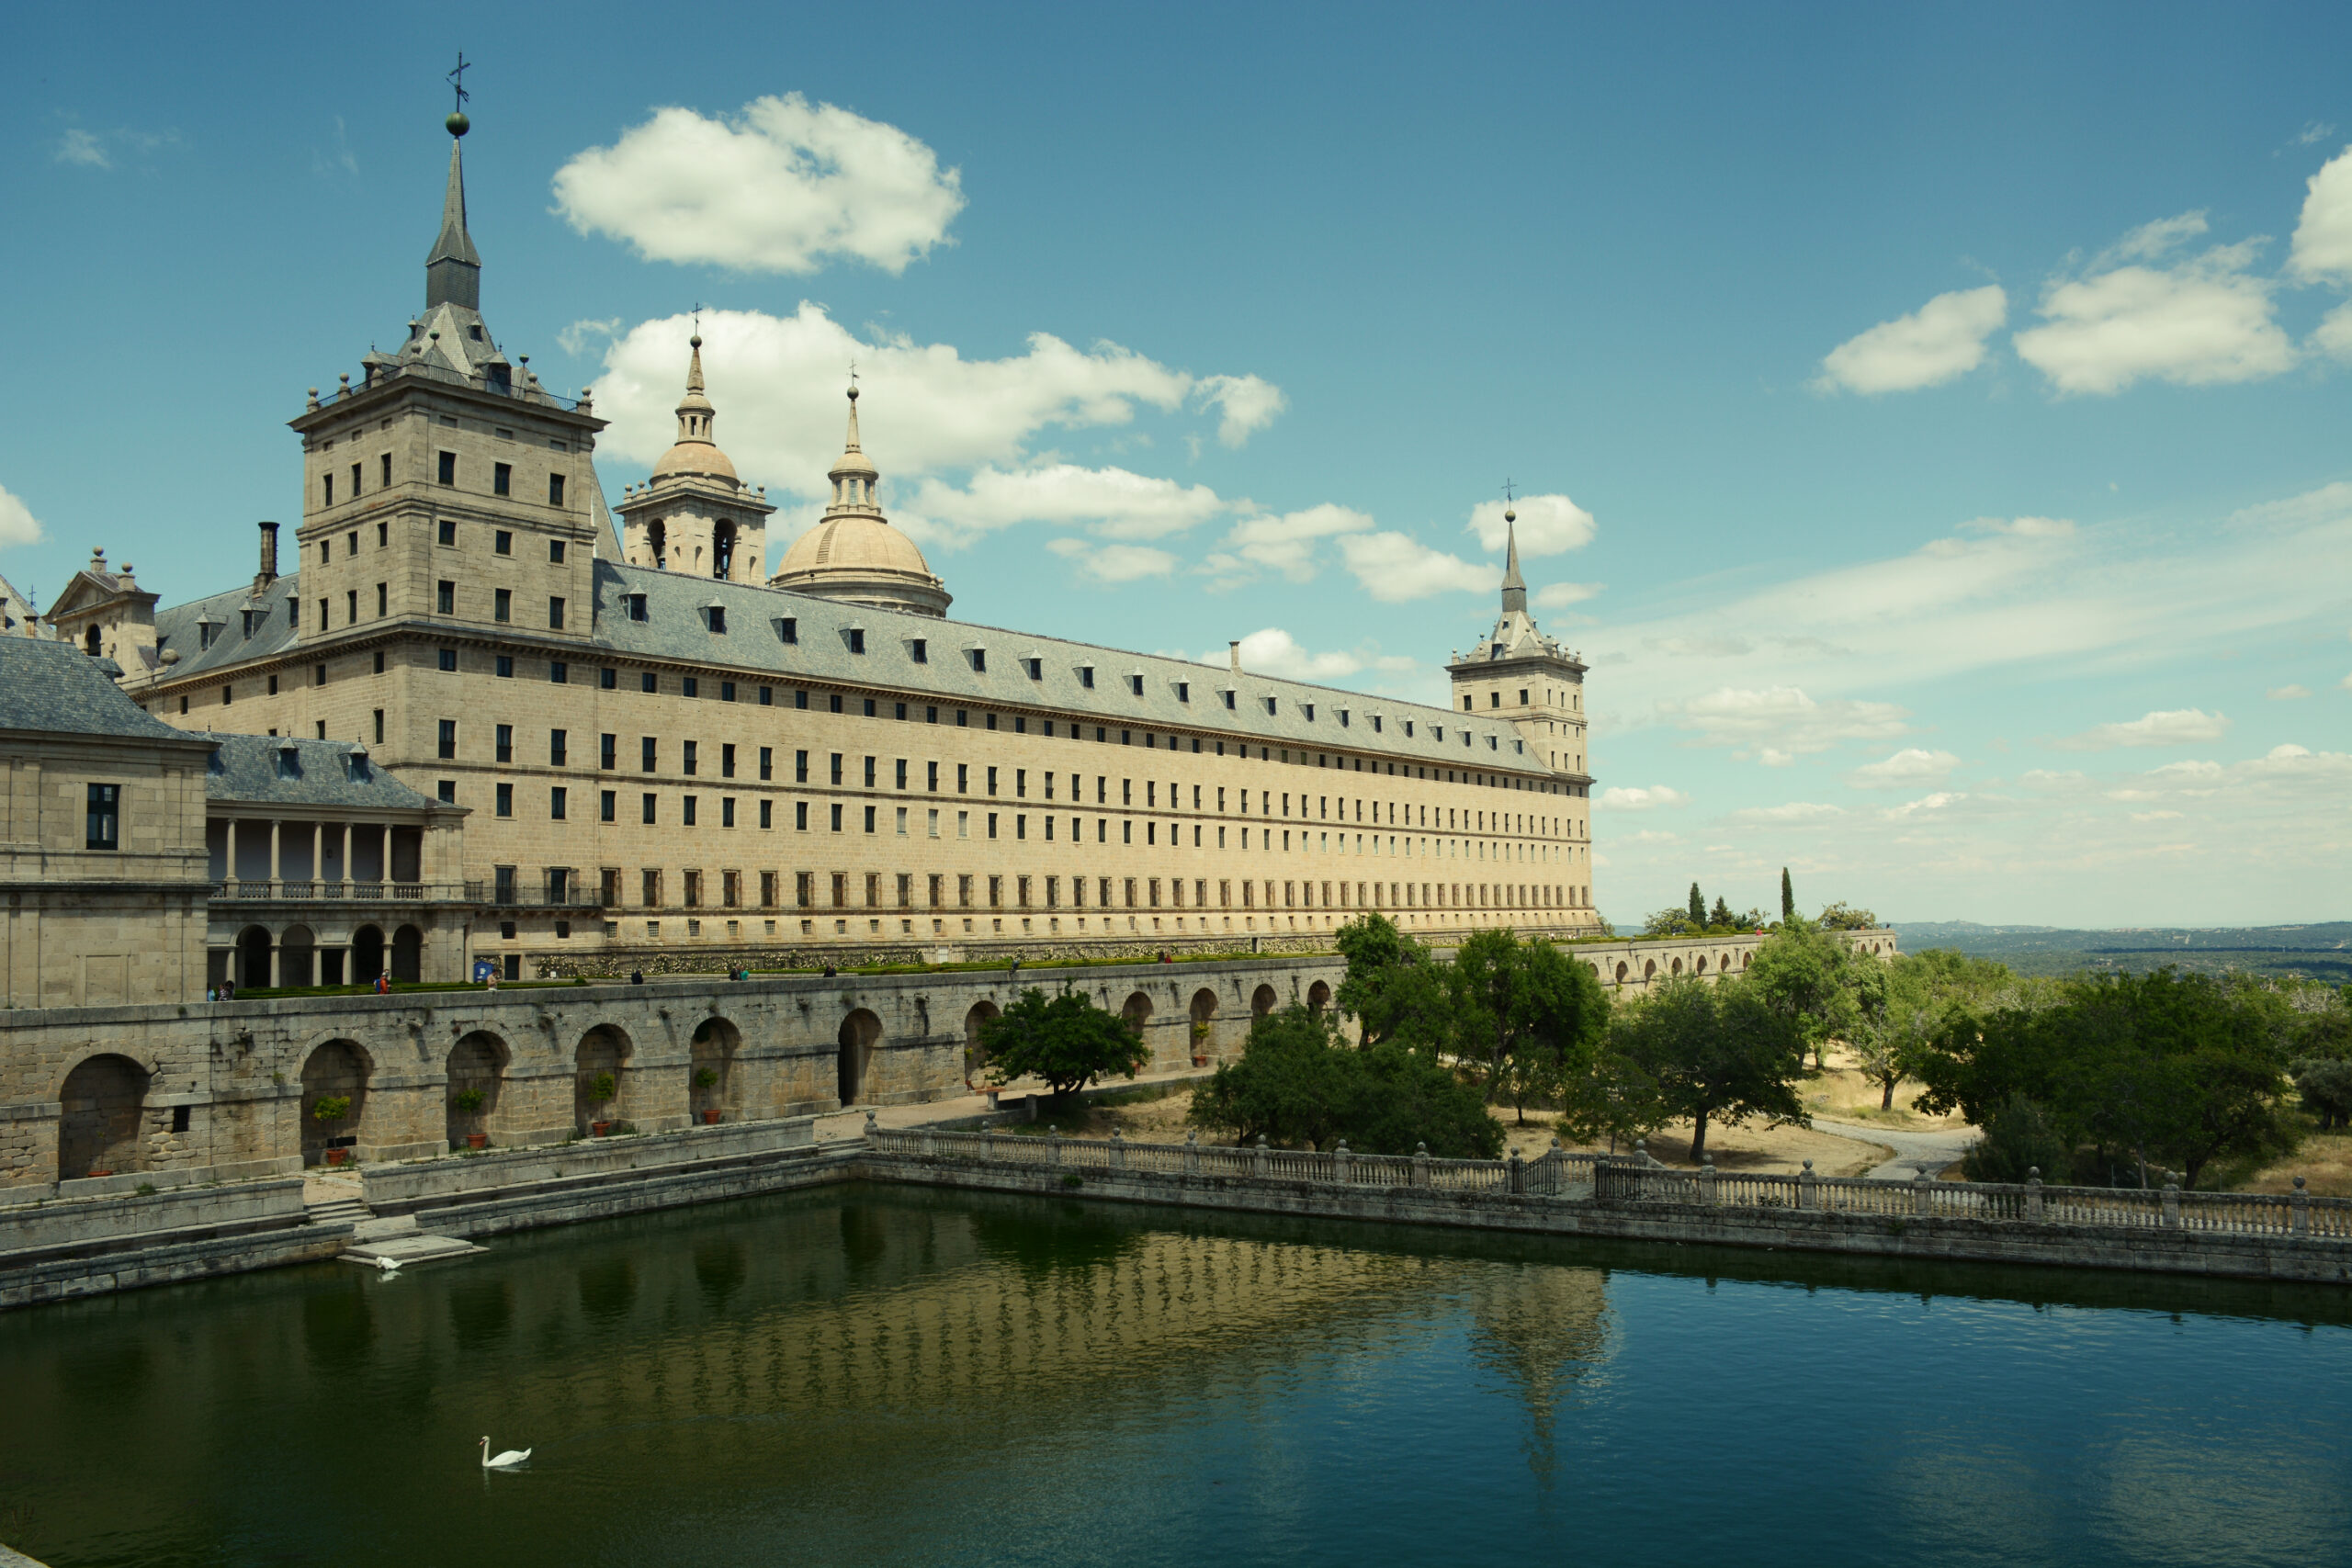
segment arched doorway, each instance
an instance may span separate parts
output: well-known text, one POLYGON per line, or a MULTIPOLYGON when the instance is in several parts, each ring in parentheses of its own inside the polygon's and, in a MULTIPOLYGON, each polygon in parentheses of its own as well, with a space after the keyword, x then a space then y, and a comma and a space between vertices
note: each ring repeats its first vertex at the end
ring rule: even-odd
POLYGON ((1653 959, 1645 961, 1643 974, 1643 979, 1645 984, 1654 979, 1657 974, 1657 965, 1653 959))
POLYGON ((1147 993, 1138 990, 1130 994, 1120 1008, 1121 1016, 1141 1039, 1149 1023, 1153 1010, 1151 999, 1147 993))
POLYGON ((696 1028, 691 1041, 689 1077, 689 1112, 696 1122, 722 1120, 734 1104, 733 1062, 741 1042, 740 1031, 729 1021, 715 1016, 705 1019, 696 1028))
POLYGON ((964 1021, 965 1042, 965 1075, 967 1084, 976 1083, 986 1064, 986 1051, 983 1042, 984 1026, 1001 1016, 1001 1010, 992 1001, 981 1000, 968 1010, 964 1021))
POLYGON ((590 1134, 597 1122, 613 1123, 626 1120, 630 1098, 628 1062, 634 1045, 626 1032, 612 1024, 598 1024, 582 1036, 575 1051, 575 1126, 580 1133, 590 1134))
POLYGON ((309 926, 298 924, 287 928, 278 936, 278 986, 286 987, 306 987, 316 984, 314 974, 314 934, 309 926))
POLYGON ((352 983, 359 985, 371 985, 385 970, 385 942, 380 929, 373 925, 363 925, 354 931, 352 942, 352 983))
POLYGON ((1617 985, 1622 986, 1626 982, 1629 973, 1629 968, 1627 963, 1621 961, 1616 964, 1614 971, 1614 978, 1617 985))
POLYGON ((391 976, 394 981, 414 983, 422 980, 423 931, 413 925, 402 925, 395 931, 392 944, 391 976))
POLYGON ((300 1073, 302 1090, 300 1105, 301 1151, 305 1166, 320 1164, 329 1147, 350 1147, 360 1139, 371 1064, 364 1050, 348 1039, 329 1041, 312 1050, 300 1073), (318 1114, 322 1101, 330 1100, 347 1101, 343 1113, 322 1122, 318 1114))
POLYGON ((1203 1065, 1216 1055, 1215 1024, 1217 1010, 1217 1000, 1214 990, 1203 987, 1195 992, 1189 1008, 1191 1052, 1197 1065, 1203 1065))
POLYGON ((511 1055, 503 1040, 492 1032, 476 1030, 461 1037, 451 1049, 447 1063, 447 1136, 451 1148, 463 1146, 473 1134, 487 1136, 498 1111, 503 1072, 511 1055))
POLYGON ((271 935, 264 927, 247 927, 237 938, 236 982, 242 989, 266 988, 271 983, 270 964, 271 935))
POLYGON ((847 1107, 862 1102, 872 1091, 869 1080, 872 1058, 882 1033, 879 1019, 868 1010, 857 1009, 844 1019, 838 1032, 837 1097, 840 1106, 847 1107))
POLYGON ((1330 1004, 1332 995, 1331 988, 1327 982, 1317 980, 1309 987, 1307 1003, 1310 1011, 1319 1014, 1328 1009, 1330 1004))
POLYGON ((1705 975, 1708 970, 1708 957, 1702 953, 1695 958, 1694 972, 1699 975, 1705 975))
POLYGON ((1273 1010, 1278 1002, 1277 993, 1270 984, 1261 984, 1254 991, 1251 1000, 1251 1014, 1253 1021, 1266 1017, 1273 1010))
POLYGON ((127 1056, 109 1054, 92 1056, 71 1069, 62 1088, 58 1140, 59 1180, 79 1179, 96 1172, 120 1173, 142 1168, 144 1101, 149 1075, 127 1056))

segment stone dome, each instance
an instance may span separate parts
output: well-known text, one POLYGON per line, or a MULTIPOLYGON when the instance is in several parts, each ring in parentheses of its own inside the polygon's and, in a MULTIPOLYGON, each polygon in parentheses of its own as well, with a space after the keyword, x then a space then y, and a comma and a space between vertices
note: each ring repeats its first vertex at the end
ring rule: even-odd
POLYGON ((876 515, 831 515, 793 543, 769 586, 831 599, 942 615, 951 600, 919 548, 909 536, 876 515))
POLYGON ((698 475, 720 478, 731 483, 740 483, 740 478, 730 459, 712 441, 687 439, 675 443, 654 465, 650 477, 657 479, 673 475, 698 475))

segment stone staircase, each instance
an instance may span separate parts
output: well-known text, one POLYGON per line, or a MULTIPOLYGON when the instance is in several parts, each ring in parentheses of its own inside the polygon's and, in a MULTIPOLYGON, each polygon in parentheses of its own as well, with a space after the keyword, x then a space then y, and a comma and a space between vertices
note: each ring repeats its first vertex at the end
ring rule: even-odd
POLYGON ((421 1231, 414 1214, 378 1218, 348 1184, 314 1184, 320 1190, 305 1202, 306 1219, 311 1224, 351 1224, 354 1237, 342 1255, 348 1261, 384 1270, 387 1262, 398 1267, 464 1258, 483 1249, 461 1238, 421 1231))
POLYGON ((312 1224, 351 1224, 356 1227, 372 1220, 371 1212, 356 1197, 336 1196, 305 1202, 306 1222, 312 1224))

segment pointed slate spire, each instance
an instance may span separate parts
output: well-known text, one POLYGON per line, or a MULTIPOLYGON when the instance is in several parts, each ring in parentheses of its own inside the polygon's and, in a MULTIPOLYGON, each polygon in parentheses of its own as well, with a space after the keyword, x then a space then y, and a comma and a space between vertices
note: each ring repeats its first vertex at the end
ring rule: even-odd
POLYGON ((478 311, 481 261, 468 232, 460 142, 463 132, 458 116, 451 117, 452 146, 441 230, 427 263, 427 310, 446 304, 478 311))
POLYGON ((1508 549, 1506 573, 1501 585, 1501 605, 1506 614, 1516 611, 1524 614, 1527 608, 1526 586, 1521 571, 1515 536, 1515 511, 1506 510, 1508 549))
POLYGON ((677 441, 712 444, 715 407, 707 396, 700 351, 703 341, 697 333, 690 338, 690 364, 684 396, 675 411, 679 423, 677 441))

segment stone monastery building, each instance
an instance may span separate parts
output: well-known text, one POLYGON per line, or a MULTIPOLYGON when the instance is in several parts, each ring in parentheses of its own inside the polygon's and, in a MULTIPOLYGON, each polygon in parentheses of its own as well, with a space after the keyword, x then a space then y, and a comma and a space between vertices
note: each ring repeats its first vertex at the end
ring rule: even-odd
MULTIPOLYGON (((1535 626, 1513 546, 1492 637, 1450 666, 1453 705, 1435 708, 1172 660, 948 619, 949 591, 879 505, 877 464, 862 449, 854 387, 825 514, 767 570, 768 502, 720 448, 695 337, 684 345, 676 445, 609 512, 592 459, 601 422, 587 393, 567 401, 501 349, 480 310, 481 265, 468 231, 459 142, 453 139, 442 224, 425 267, 425 303, 393 352, 370 354, 289 423, 301 440, 303 512, 285 562, 276 523, 265 523, 252 582, 170 608, 99 558, 44 616, 61 637, 122 668, 121 688, 166 726, 353 744, 424 800, 462 811, 462 869, 416 896, 469 907, 457 941, 511 974, 713 968, 830 946, 1121 951, 1227 944, 1318 946, 1357 910, 1378 909, 1430 936, 1498 924, 1566 932, 1594 926, 1582 662, 1535 626)), ((364 841, 328 827, 215 854, 214 893, 289 893, 288 843, 314 880, 364 841)))

